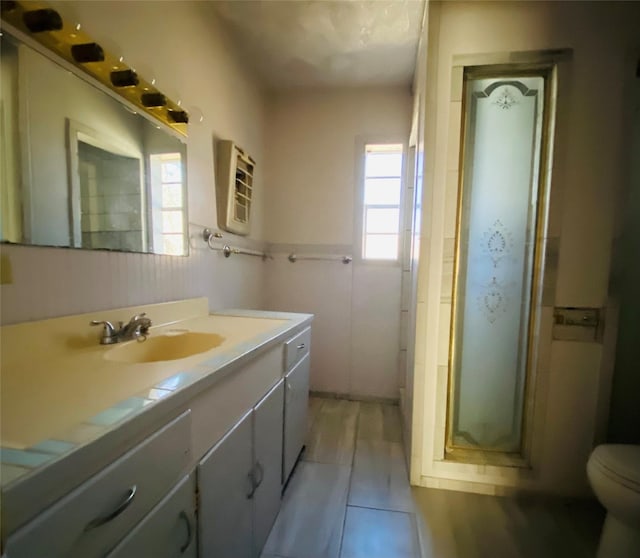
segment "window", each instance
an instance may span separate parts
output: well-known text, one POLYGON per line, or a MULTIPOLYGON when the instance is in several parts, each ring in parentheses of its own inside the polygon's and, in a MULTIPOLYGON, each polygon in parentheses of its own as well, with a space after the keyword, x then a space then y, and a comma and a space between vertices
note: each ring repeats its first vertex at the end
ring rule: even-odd
POLYGON ((154 250, 160 253, 174 255, 183 255, 185 251, 185 239, 184 230, 185 208, 182 161, 180 153, 151 154, 150 158, 152 173, 152 202, 154 250))
POLYGON ((365 149, 364 182, 364 205, 363 214, 362 257, 366 260, 397 260, 399 255, 399 238, 403 148, 402 144, 366 144, 365 149))

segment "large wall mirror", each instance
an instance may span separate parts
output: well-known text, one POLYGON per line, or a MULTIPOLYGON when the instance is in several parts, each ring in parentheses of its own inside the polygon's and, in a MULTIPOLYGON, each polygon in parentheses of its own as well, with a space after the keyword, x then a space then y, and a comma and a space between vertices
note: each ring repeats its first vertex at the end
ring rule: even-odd
POLYGON ((173 130, 144 116, 116 96, 109 94, 33 46, 3 31, 0 47, 1 64, 0 131, 0 186, 1 240, 9 243, 179 255, 186 255, 188 250, 187 211, 186 147, 183 141, 173 130))

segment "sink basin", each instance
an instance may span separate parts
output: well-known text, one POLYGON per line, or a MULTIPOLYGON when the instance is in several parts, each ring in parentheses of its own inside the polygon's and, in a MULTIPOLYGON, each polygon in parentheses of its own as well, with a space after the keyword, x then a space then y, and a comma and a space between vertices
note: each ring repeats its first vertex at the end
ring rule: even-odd
POLYGON ((178 360, 205 352, 219 346, 224 342, 225 338, 217 334, 193 332, 184 330, 176 330, 157 335, 151 334, 145 341, 133 341, 114 347, 106 352, 105 358, 112 361, 130 363, 143 363, 178 360))

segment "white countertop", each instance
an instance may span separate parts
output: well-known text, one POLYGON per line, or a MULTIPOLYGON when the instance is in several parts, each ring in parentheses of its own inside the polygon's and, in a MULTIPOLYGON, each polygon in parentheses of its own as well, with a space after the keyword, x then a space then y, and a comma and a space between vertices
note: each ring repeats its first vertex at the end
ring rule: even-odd
POLYGON ((300 329, 311 322, 312 315, 243 310, 230 310, 208 314, 207 299, 192 300, 116 310, 7 326, 0 330, 2 343, 1 440, 2 489, 4 493, 81 448, 97 443, 106 435, 127 426, 150 410, 170 405, 176 396, 191 397, 214 384, 237 364, 246 361, 257 352, 284 340, 292 330, 300 329), (88 327, 89 319, 125 319, 144 310, 154 323, 149 336, 158 335, 172 328, 220 335, 225 340, 216 348, 179 360, 143 363, 115 362, 104 358, 108 351, 121 345, 99 345, 97 329, 88 327))

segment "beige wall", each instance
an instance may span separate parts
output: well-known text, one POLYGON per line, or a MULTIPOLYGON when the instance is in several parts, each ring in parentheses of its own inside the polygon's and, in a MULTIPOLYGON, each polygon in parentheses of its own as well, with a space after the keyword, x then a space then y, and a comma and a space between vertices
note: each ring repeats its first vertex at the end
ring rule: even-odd
POLYGON ((426 94, 425 137, 425 183, 421 246, 421 263, 418 293, 415 402, 417 410, 413 436, 412 481, 425 485, 491 491, 507 486, 573 494, 589 492, 585 472, 587 457, 603 431, 611 371, 610 351, 612 323, 606 323, 605 344, 551 341, 553 306, 581 306, 608 307, 607 292, 616 203, 624 180, 621 164, 623 159, 622 124, 624 120, 623 85, 636 70, 625 66, 626 52, 640 40, 637 31, 640 3, 493 2, 430 2, 429 50, 426 79, 417 85, 426 94), (453 56, 495 54, 563 48, 573 49, 572 57, 560 72, 549 220, 545 246, 546 251, 545 288, 538 334, 536 403, 532 455, 533 470, 459 464, 443 461, 447 382, 451 285, 455 226, 461 105, 459 94, 451 88, 453 56))
MULTIPOLYGON (((245 148, 257 161, 258 172, 251 240, 263 241, 263 136, 264 102, 256 82, 235 55, 235 49, 215 17, 211 5, 204 2, 73 2, 52 2, 66 20, 78 21, 96 41, 112 51, 116 50, 147 79, 155 76, 159 88, 173 98, 181 99, 185 108, 198 107, 205 115, 204 122, 190 124, 188 143, 189 215, 192 238, 191 254, 187 258, 9 246, 2 247, 12 266, 13 284, 2 286, 2 323, 11 323, 73 313, 197 296, 209 296, 211 308, 239 306, 260 308, 263 303, 263 276, 265 264, 257 258, 237 256, 226 260, 218 253, 208 251, 198 235, 202 226, 216 226, 213 137, 230 138, 245 148)), ((243 242, 227 234, 226 241, 243 242)))
POLYGON ((355 201, 354 178, 356 159, 356 140, 358 136, 399 138, 402 142, 408 139, 411 99, 408 89, 369 88, 365 89, 323 90, 308 90, 277 95, 271 101, 268 108, 266 167, 268 198, 265 203, 268 216, 266 230, 269 241, 275 243, 325 244, 351 244, 354 240, 354 205, 355 201))
POLYGON ((357 193, 356 167, 358 138, 369 137, 377 140, 406 142, 409 134, 411 99, 408 89, 364 89, 298 91, 275 96, 268 105, 266 160, 267 221, 266 231, 276 257, 268 263, 266 293, 268 308, 315 313, 311 370, 311 390, 361 396, 398 398, 398 367, 401 267, 352 263, 299 261, 293 265, 285 258, 288 252, 324 255, 355 254, 354 234, 357 193))

